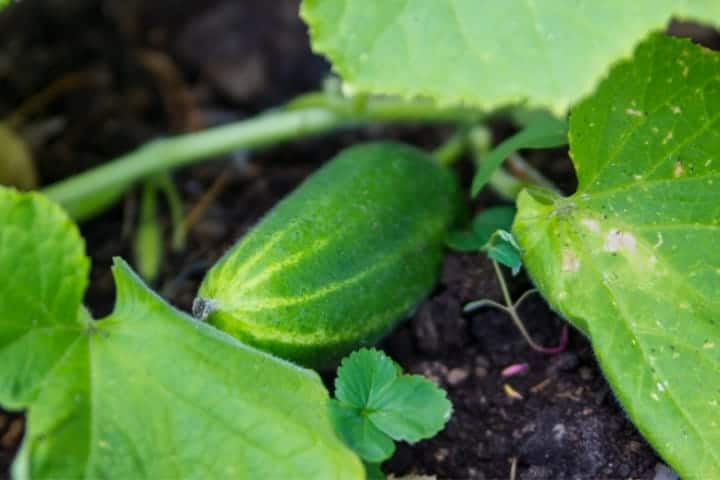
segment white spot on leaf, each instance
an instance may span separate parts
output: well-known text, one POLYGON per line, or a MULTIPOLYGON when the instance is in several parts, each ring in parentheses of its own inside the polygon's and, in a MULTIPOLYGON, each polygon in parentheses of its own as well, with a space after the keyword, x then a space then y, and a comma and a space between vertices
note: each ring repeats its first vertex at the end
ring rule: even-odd
POLYGON ((567 272, 578 272, 580 265, 580 261, 574 252, 570 250, 564 250, 562 258, 562 271, 567 272))
POLYGON ((621 231, 617 229, 613 229, 606 235, 604 250, 612 253, 624 250, 630 253, 634 253, 636 246, 636 238, 630 233, 621 231))
POLYGON ((643 115, 644 114, 640 111, 633 108, 627 108, 626 110, 626 114, 631 116, 642 117, 643 115))
POLYGON ((682 163, 678 161, 677 161, 673 170, 673 175, 675 178, 679 178, 684 173, 684 169, 682 163))
POLYGON ((658 249, 663 243, 664 241, 663 236, 661 232, 657 232, 657 241, 655 245, 654 244, 654 249, 658 249))
POLYGON ((586 218, 581 220, 581 224, 583 225, 589 230, 595 233, 599 232, 600 228, 600 227, 599 223, 595 220, 586 218))

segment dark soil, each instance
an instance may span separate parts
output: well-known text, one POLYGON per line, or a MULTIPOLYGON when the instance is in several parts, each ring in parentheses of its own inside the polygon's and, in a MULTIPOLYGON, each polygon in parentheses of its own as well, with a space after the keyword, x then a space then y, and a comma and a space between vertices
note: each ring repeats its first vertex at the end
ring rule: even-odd
MULTIPOLYGON (((271 6, 251 0, 200 0, 144 2, 119 0, 65 2, 25 0, 0 16, 0 116, 7 115, 24 101, 61 78, 72 86, 25 120, 22 132, 31 140, 43 183, 48 183, 132 149, 148 139, 248 116, 319 86, 328 69, 324 61, 310 54, 303 26, 297 18, 297 0, 275 0, 271 6)), ((470 300, 486 297, 500 300, 498 284, 490 263, 479 255, 448 254, 437 290, 382 346, 408 370, 426 375, 447 389, 456 410, 446 429, 433 439, 411 446, 402 444, 386 468, 386 472, 434 474, 443 479, 508 479, 514 464, 518 479, 653 478, 663 468, 653 451, 629 423, 599 371, 587 340, 572 330, 567 351, 553 357, 532 352, 503 313, 487 310, 463 315, 462 306, 470 300), (501 369, 518 362, 528 362, 530 369, 525 375, 502 378, 501 369), (506 385, 519 395, 509 395, 506 385)), ((429 148, 447 137, 448 128, 375 128, 362 132, 349 132, 291 144, 260 153, 231 155, 181 171, 175 177, 188 211, 198 204, 213 185, 220 192, 190 232, 188 249, 181 253, 167 253, 157 288, 174 304, 187 311, 205 270, 285 194, 342 147, 369 138, 398 138, 429 148)), ((130 193, 123 204, 81 227, 93 262, 92 279, 86 302, 97 317, 110 312, 115 294, 108 267, 114 255, 132 259, 132 235, 138 192, 130 193)), ((558 343, 563 322, 535 295, 522 307, 522 316, 536 340, 548 346, 558 343)), ((0 478, 5 477, 22 437, 24 416, 0 412, 0 478)), ((564 151, 537 154, 531 160, 568 191, 574 187, 573 172, 564 151)), ((510 282, 515 296, 531 287, 522 274, 510 282)), ((472 205, 475 211, 499 201, 492 194, 485 194, 472 205)), ((457 168, 465 185, 469 180, 469 167, 461 164, 457 168)), ((507 125, 495 125, 497 136, 507 135, 507 125)), ((705 32, 707 42, 717 42, 716 35, 705 32)))

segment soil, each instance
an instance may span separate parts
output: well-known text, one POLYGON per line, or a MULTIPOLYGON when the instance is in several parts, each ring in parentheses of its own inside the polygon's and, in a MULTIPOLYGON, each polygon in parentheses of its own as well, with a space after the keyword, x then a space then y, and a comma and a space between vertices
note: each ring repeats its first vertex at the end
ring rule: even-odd
MULTIPOLYGON (((130 150, 148 139, 249 116, 319 86, 329 66, 310 52, 295 0, 275 0, 272 9, 251 0, 199 0, 147 2, 119 0, 61 2, 25 0, 0 14, 0 118, 51 84, 63 84, 57 97, 23 120, 22 133, 30 140, 44 185, 130 150)), ((588 341, 572 329, 566 351, 555 356, 532 352, 504 313, 488 309, 464 315, 462 305, 477 298, 502 299, 492 266, 482 256, 450 253, 444 263, 438 287, 413 316, 383 342, 382 347, 408 371, 426 375, 448 390, 455 412, 446 429, 433 439, 410 446, 403 443, 384 469, 392 474, 422 473, 445 479, 506 479, 515 469, 517 479, 673 478, 627 419, 598 368, 588 341), (502 378, 503 368, 521 362, 529 364, 527 374, 502 378)), ((398 138, 429 149, 447 137, 449 128, 374 128, 358 132, 346 132, 294 143, 251 155, 241 152, 183 170, 174 176, 187 212, 209 198, 209 206, 190 230, 187 249, 176 254, 168 250, 156 288, 172 303, 187 311, 205 270, 283 196, 342 147, 371 138, 398 138), (219 194, 213 199, 206 195, 211 188, 219 194)), ((137 192, 131 192, 123 203, 81 227, 93 262, 91 286, 85 301, 97 318, 110 312, 115 292, 108 269, 113 255, 132 259, 133 224, 137 209, 137 192)), ((534 338, 547 346, 558 343, 563 322, 535 295, 526 302, 520 312, 534 338)), ((0 479, 8 475, 9 465, 21 441, 24 425, 23 414, 0 411, 0 479)), ((575 182, 566 152, 558 150, 531 155, 530 160, 570 193, 575 182)), ((532 287, 523 274, 509 280, 515 296, 532 287)), ((475 212, 500 201, 489 192, 472 203, 475 212)), ((719 41, 716 33, 700 29, 698 36, 709 45, 719 41)), ((463 183, 469 183, 470 167, 462 162, 457 168, 463 183)), ((508 124, 495 123, 492 130, 499 138, 509 133, 508 124)), ((163 212, 163 227, 169 224, 168 212, 163 212)))

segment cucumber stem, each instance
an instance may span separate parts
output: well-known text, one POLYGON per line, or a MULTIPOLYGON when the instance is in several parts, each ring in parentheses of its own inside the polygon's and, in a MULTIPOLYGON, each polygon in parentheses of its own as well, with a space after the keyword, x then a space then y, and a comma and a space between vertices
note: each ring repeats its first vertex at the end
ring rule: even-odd
MULTIPOLYGON (((515 153, 511 157, 508 162, 512 169, 521 173, 524 178, 520 179, 510 173, 502 167, 496 169, 488 182, 489 186, 501 197, 508 200, 514 201, 522 190, 531 186, 539 186, 557 193, 561 192, 556 186, 522 158, 519 154, 515 153)), ((479 125, 472 128, 467 136, 476 165, 482 162, 484 156, 491 150, 491 134, 485 125, 479 125)))
POLYGON ((466 152, 468 145, 467 132, 468 134, 467 128, 460 128, 444 143, 435 149, 432 154, 441 164, 448 167, 454 164, 466 152))
POLYGON ((299 97, 285 108, 268 112, 249 119, 171 138, 155 140, 109 162, 44 188, 43 193, 63 207, 75 220, 84 220, 98 213, 112 204, 131 186, 139 180, 157 173, 199 162, 211 157, 242 149, 255 149, 346 128, 363 126, 371 122, 406 123, 465 123, 481 119, 483 114, 475 110, 463 108, 442 108, 429 101, 404 101, 399 99, 370 97, 361 102, 351 97, 325 93, 311 93, 299 97))
POLYGON ((165 139, 156 140, 146 144, 137 149, 110 162, 46 187, 43 193, 66 209, 70 216, 78 220, 89 218, 111 204, 138 180, 156 173, 198 162, 208 158, 236 150, 261 147, 288 140, 301 138, 352 125, 353 121, 327 110, 310 108, 296 111, 276 111, 267 113, 251 119, 165 139))

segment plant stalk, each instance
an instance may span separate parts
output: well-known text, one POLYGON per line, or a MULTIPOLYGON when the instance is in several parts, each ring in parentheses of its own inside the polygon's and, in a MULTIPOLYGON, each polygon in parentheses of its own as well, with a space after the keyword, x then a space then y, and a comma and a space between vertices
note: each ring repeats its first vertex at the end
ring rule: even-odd
POLYGON ((557 347, 545 347, 535 342, 532 338, 518 314, 517 308, 531 293, 535 293, 537 290, 533 289, 526 292, 514 303, 512 299, 505 278, 497 261, 491 260, 496 273, 503 297, 505 302, 505 306, 500 308, 510 316, 514 324, 531 348, 539 352, 549 354, 555 354, 560 353, 565 350, 567 342, 567 327, 563 325, 563 331, 561 341, 557 347))
POLYGON ((295 111, 278 111, 267 113, 251 119, 208 129, 203 131, 153 141, 110 162, 64 180, 43 189, 43 193, 66 209, 73 218, 81 220, 91 217, 115 201, 128 188, 138 180, 154 174, 201 161, 208 158, 236 150, 257 148, 288 140, 301 138, 352 125, 352 121, 327 110, 313 108, 295 111))
POLYGON ((269 112, 250 119, 170 138, 156 140, 112 161, 49 186, 42 190, 44 194, 62 206, 75 220, 84 220, 98 213, 113 203, 134 183, 151 175, 202 161, 208 158, 241 149, 254 149, 346 128, 362 126, 372 122, 401 123, 463 123, 480 120, 483 114, 475 110, 460 108, 441 108, 428 101, 406 101, 390 98, 368 98, 360 104, 351 98, 321 93, 303 95, 283 109, 269 112))

